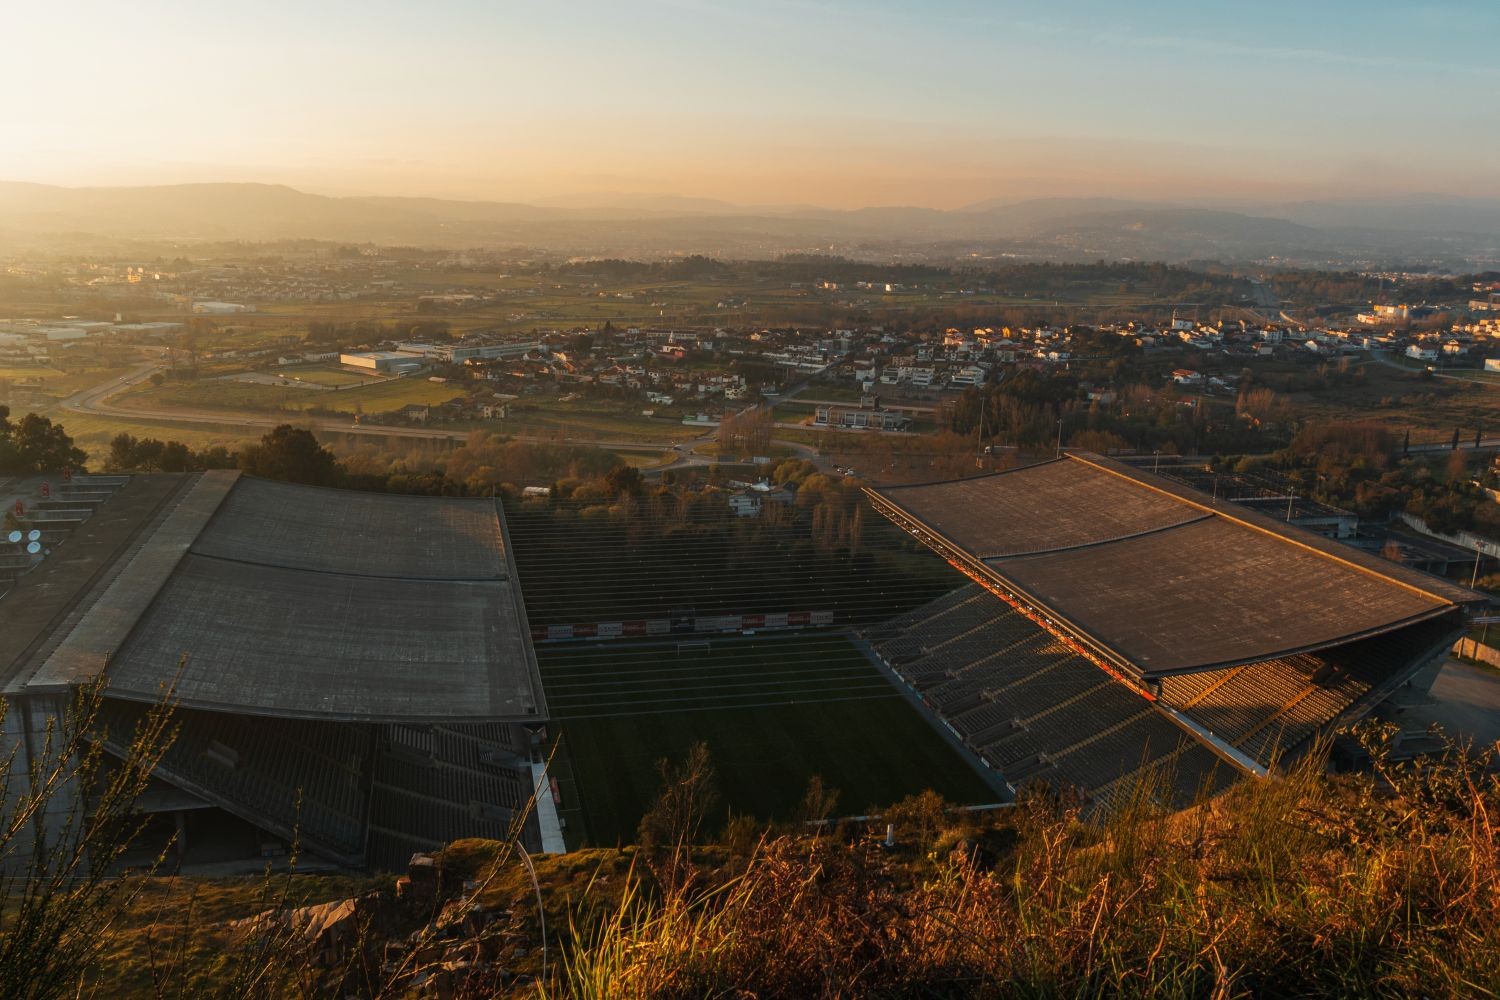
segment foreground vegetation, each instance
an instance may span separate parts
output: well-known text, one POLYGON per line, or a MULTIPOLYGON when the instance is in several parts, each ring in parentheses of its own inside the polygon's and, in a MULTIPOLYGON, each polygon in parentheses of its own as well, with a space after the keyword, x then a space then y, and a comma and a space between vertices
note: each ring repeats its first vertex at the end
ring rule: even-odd
POLYGON ((1455 757, 1435 766, 1384 769, 1379 777, 1330 780, 1306 767, 1279 781, 1249 785, 1179 816, 1160 812, 1145 796, 1101 828, 1081 823, 1075 810, 1049 796, 1032 797, 1001 818, 954 818, 919 800, 894 809, 899 847, 884 852, 857 835, 779 837, 711 869, 700 861, 641 857, 616 904, 575 920, 551 996, 1250 996, 1493 995, 1500 984, 1500 874, 1493 816, 1498 800, 1494 778, 1479 778, 1455 757))
POLYGON ((318 877, 269 877, 258 892, 253 882, 160 878, 102 898, 90 964, 71 964, 73 987, 11 993, 20 996, 552 997, 1139 996, 1494 996, 1500 989, 1500 851, 1494 819, 1500 797, 1491 757, 1449 753, 1417 764, 1395 764, 1383 756, 1384 731, 1373 727, 1362 735, 1376 762, 1370 775, 1328 777, 1315 756, 1276 780, 1249 783, 1179 814, 1157 808, 1149 785, 1107 822, 1092 822, 1064 797, 1032 791, 1011 809, 981 813, 955 811, 930 792, 896 803, 875 823, 820 822, 837 808, 837 794, 811 783, 797 822, 766 830, 740 823, 709 839, 704 821, 717 805, 712 761, 700 751, 662 767, 662 797, 642 822, 636 847, 528 859, 513 844, 461 841, 442 853, 437 878, 424 882, 318 877), (298 907, 338 899, 352 897, 341 909, 298 907), (894 847, 882 844, 886 822, 893 826, 894 847))

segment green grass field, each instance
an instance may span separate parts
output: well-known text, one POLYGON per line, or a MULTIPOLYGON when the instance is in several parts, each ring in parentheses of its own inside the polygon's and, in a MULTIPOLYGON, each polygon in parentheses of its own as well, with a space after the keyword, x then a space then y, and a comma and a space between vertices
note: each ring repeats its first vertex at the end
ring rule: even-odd
POLYGON ((61 424, 77 445, 89 454, 91 467, 97 468, 108 454, 110 441, 121 432, 138 437, 180 441, 196 451, 220 445, 234 451, 244 444, 259 440, 266 429, 237 427, 230 423, 218 424, 185 425, 151 420, 129 420, 106 416, 89 415, 58 410, 47 414, 56 422, 61 424))
POLYGON ((678 456, 675 452, 629 451, 622 450, 615 453, 628 465, 645 471, 671 464, 678 456))
POLYGON ((104 363, 78 368, 71 367, 65 370, 46 366, 0 365, 0 381, 10 381, 20 384, 37 386, 40 391, 56 398, 62 398, 75 392, 106 382, 132 371, 137 366, 133 363, 120 363, 107 359, 104 363))
POLYGON ((152 409, 172 407, 294 413, 301 413, 316 409, 349 412, 379 413, 400 409, 410 404, 437 404, 464 396, 468 386, 455 380, 437 384, 422 377, 388 380, 332 392, 240 382, 224 379, 203 379, 190 382, 168 383, 158 387, 146 386, 115 398, 113 402, 119 406, 152 409))
POLYGON ((380 412, 398 409, 410 404, 425 404, 434 405, 465 396, 471 384, 452 380, 436 384, 421 376, 409 378, 389 380, 328 395, 337 400, 337 409, 350 410, 358 403, 367 412, 380 412))
POLYGON ((543 436, 554 435, 568 438, 639 442, 643 444, 668 444, 691 439, 702 431, 688 427, 675 420, 643 417, 640 411, 654 408, 637 402, 590 399, 581 399, 564 402, 554 399, 528 397, 513 407, 510 416, 496 424, 484 423, 483 427, 504 433, 543 436))
POLYGON ((996 796, 848 639, 831 633, 713 638, 709 649, 678 652, 678 642, 696 637, 540 645, 538 652, 550 710, 560 722, 568 781, 561 781, 570 835, 600 846, 632 841, 641 815, 659 792, 658 760, 680 758, 695 741, 708 743, 722 800, 715 826, 731 812, 766 819, 792 819, 813 774, 840 792, 836 814, 864 814, 930 787, 956 803, 992 802, 996 796))
POLYGON ((30 383, 44 382, 61 377, 66 373, 57 369, 42 365, 30 365, 0 364, 0 379, 13 380, 30 383))
POLYGON ((1410 428, 1414 444, 1445 441, 1455 427, 1461 429, 1464 437, 1472 437, 1474 428, 1491 428, 1500 423, 1500 385, 1486 384, 1478 376, 1463 372, 1462 378, 1424 378, 1421 372, 1405 370, 1370 361, 1363 365, 1364 379, 1358 384, 1339 384, 1328 388, 1285 392, 1285 397, 1295 408, 1296 416, 1305 421, 1362 420, 1388 424, 1399 438, 1410 428))

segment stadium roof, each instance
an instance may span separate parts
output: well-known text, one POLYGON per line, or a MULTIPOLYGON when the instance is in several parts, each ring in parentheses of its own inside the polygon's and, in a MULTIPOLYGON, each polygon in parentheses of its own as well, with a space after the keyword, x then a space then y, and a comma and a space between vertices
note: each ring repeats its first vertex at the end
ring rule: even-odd
POLYGON ((155 701, 170 686, 182 706, 257 714, 358 721, 535 720, 545 716, 545 705, 499 507, 493 500, 375 495, 242 478, 235 472, 208 472, 180 490, 169 510, 138 530, 141 537, 95 570, 90 591, 80 593, 59 640, 39 650, 20 680, 25 691, 57 690, 104 672, 113 697, 155 701))
POLYGON ((878 508, 1025 602, 1036 606, 1113 661, 1144 677, 1223 667, 1325 648, 1435 617, 1479 599, 1471 592, 1095 455, 1070 453, 1056 460, 972 479, 869 490, 878 508))
POLYGON ((91 517, 70 534, 58 551, 24 576, 0 600, 0 685, 7 694, 17 693, 25 687, 32 668, 76 621, 88 596, 100 589, 100 578, 110 566, 124 559, 132 543, 187 489, 188 476, 171 474, 132 477, 108 502, 99 505, 91 517))

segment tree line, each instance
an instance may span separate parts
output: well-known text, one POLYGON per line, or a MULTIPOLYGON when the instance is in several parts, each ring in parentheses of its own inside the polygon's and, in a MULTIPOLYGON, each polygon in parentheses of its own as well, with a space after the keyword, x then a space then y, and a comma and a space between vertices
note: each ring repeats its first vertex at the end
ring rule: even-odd
POLYGON ((12 423, 8 406, 0 405, 0 474, 24 475, 68 469, 83 470, 88 457, 73 441, 60 424, 54 424, 49 418, 30 412, 12 423))

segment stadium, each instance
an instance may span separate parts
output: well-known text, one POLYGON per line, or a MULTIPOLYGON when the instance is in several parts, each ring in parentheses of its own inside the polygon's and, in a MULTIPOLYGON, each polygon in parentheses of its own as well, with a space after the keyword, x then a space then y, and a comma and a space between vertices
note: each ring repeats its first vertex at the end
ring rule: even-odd
POLYGON ((1145 786, 1180 804, 1273 769, 1404 690, 1425 688, 1482 597, 1105 458, 1070 452, 1053 461, 974 478, 921 485, 827 490, 753 520, 734 516, 716 496, 594 504, 370 494, 264 481, 229 472, 79 479, 57 506, 79 512, 0 597, 0 683, 9 702, 7 741, 32 756, 78 685, 104 682, 105 748, 120 756, 149 706, 170 695, 178 729, 141 804, 186 865, 229 864, 298 849, 330 867, 387 870, 454 838, 517 838, 534 851, 625 841, 661 781, 656 764, 700 740, 710 745, 729 812, 790 819, 811 776, 841 790, 840 814, 862 814, 929 787, 967 806, 1002 806, 1033 782, 1075 792, 1095 811, 1145 786))

